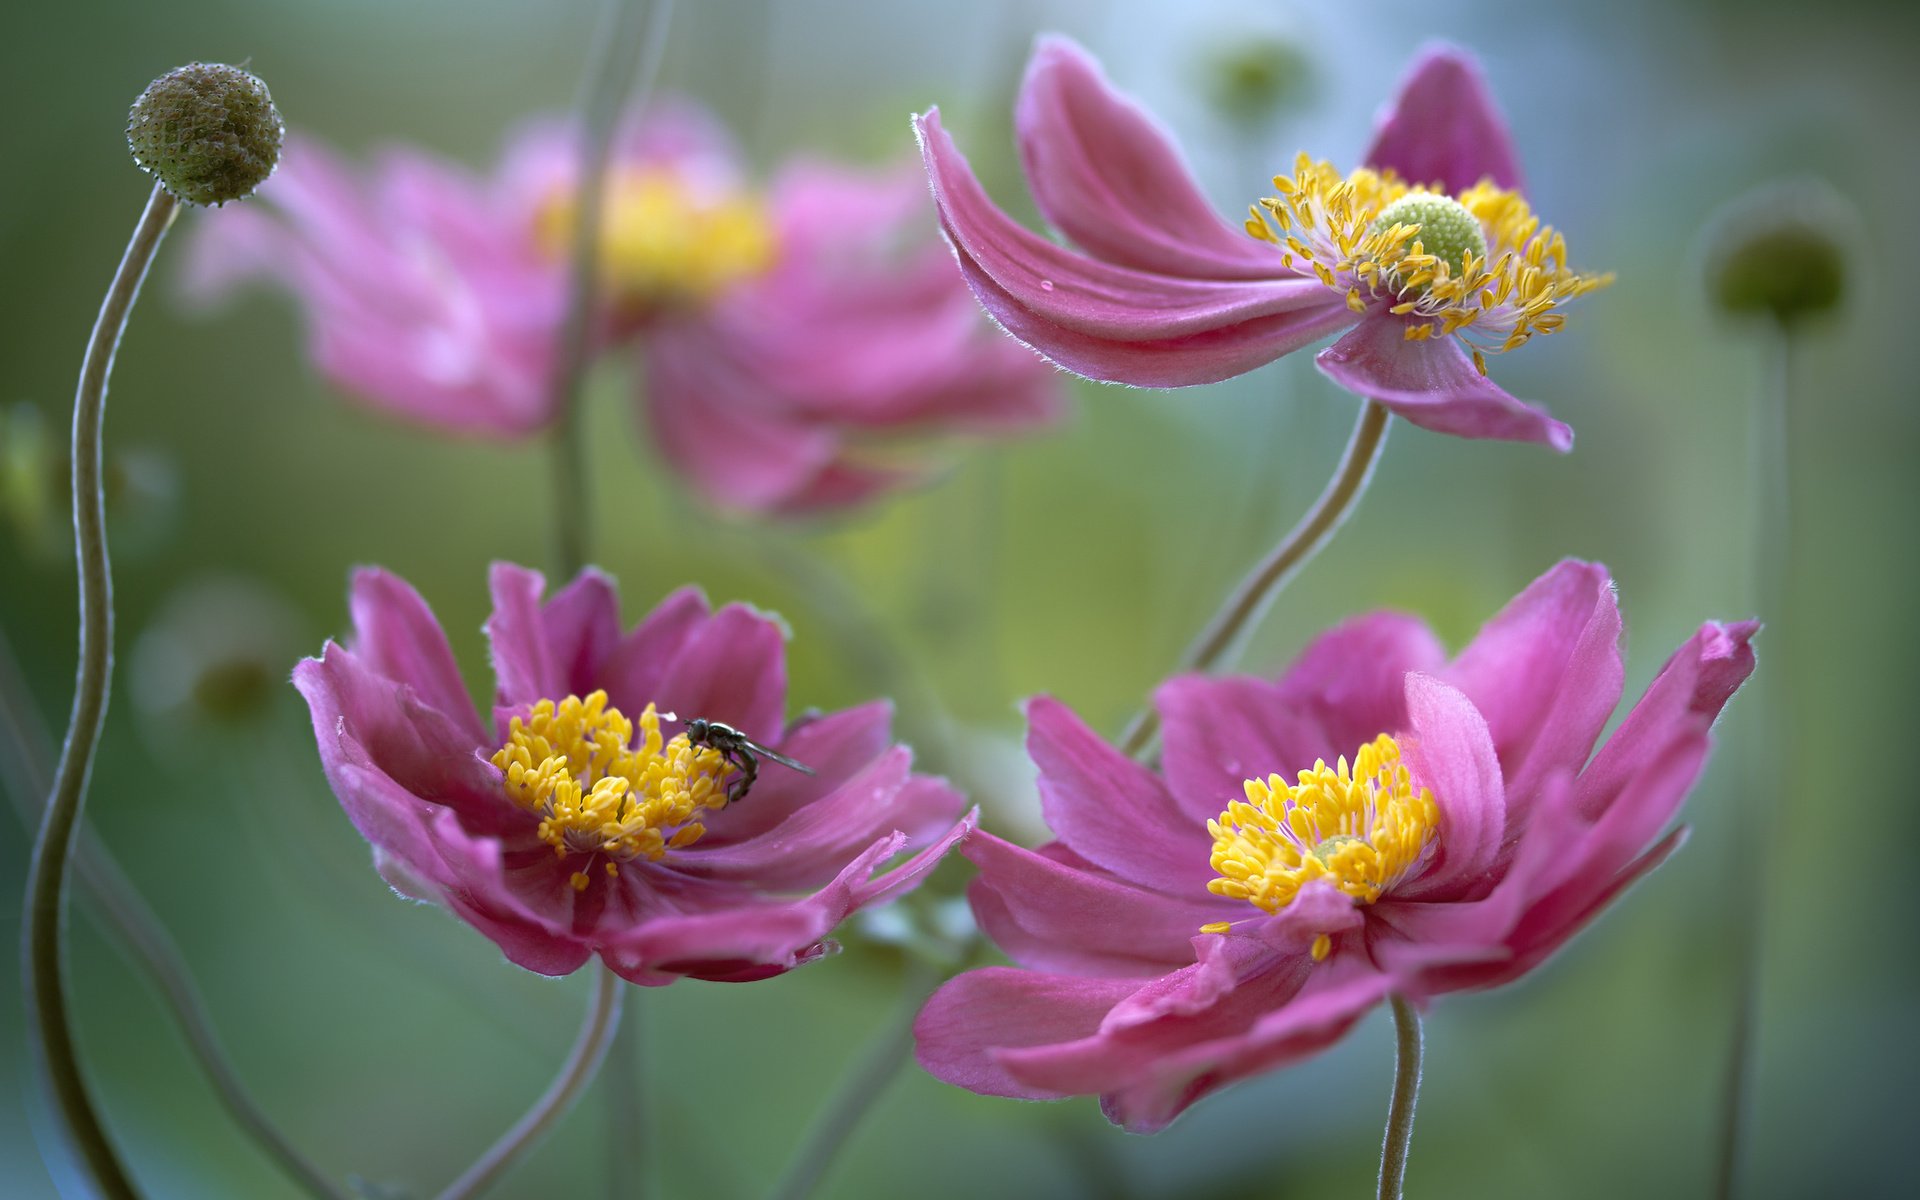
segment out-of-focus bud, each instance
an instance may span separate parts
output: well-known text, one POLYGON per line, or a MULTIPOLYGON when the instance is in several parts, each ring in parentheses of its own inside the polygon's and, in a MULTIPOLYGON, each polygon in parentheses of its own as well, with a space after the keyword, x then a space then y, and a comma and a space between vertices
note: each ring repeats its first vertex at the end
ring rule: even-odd
POLYGON ((281 148, 285 129, 265 83, 250 73, 229 65, 196 63, 174 69, 154 81, 135 102, 130 113, 127 133, 129 147, 139 167, 157 177, 171 193, 190 204, 218 205, 247 196, 274 171, 281 148))
POLYGON ((1251 130, 1260 130, 1306 97, 1313 74, 1309 55, 1296 43, 1278 34, 1259 34, 1216 45, 1198 64, 1206 96, 1217 113, 1227 122, 1251 130))
POLYGON ((291 693, 285 682, 301 646, 299 621, 281 597, 255 581, 237 577, 212 577, 189 584, 176 591, 135 644, 130 666, 132 695, 141 714, 165 726, 192 723, 230 726, 247 722, 291 693))
POLYGON ((0 517, 23 547, 35 553, 46 553, 60 544, 61 536, 56 516, 55 483, 64 473, 64 464, 42 414, 35 406, 23 403, 0 409, 0 517))
POLYGON ((1706 241, 1706 279, 1710 297, 1721 310, 1738 315, 1766 315, 1786 325, 1836 308, 1845 296, 1848 261, 1859 241, 1860 220, 1853 206, 1824 181, 1805 179, 1767 184, 1726 205, 1712 221, 1706 241))

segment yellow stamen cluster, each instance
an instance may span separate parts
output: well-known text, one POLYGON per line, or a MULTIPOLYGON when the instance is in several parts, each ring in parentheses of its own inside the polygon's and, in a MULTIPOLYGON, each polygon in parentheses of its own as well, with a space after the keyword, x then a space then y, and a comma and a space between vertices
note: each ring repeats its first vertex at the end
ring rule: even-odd
MULTIPOLYGON (((614 170, 608 177, 603 209, 600 252, 603 273, 609 289, 623 299, 645 303, 708 300, 740 280, 765 272, 777 252, 775 235, 764 205, 756 198, 733 189, 700 188, 672 169, 629 168, 614 170)), ((542 246, 557 258, 567 254, 577 218, 577 195, 568 190, 553 197, 536 215, 536 234, 542 246)))
POLYGON ((1543 224, 1520 195, 1484 180, 1451 199, 1480 223, 1487 247, 1483 255, 1464 249, 1456 261, 1428 251, 1418 223, 1378 220, 1388 207, 1408 196, 1443 196, 1439 189, 1409 186, 1392 172, 1362 168, 1342 177, 1331 164, 1300 155, 1293 175, 1273 178, 1277 194, 1251 206, 1247 232, 1282 249, 1283 266, 1318 277, 1326 286, 1345 292, 1348 306, 1360 313, 1384 302, 1393 313, 1410 318, 1404 333, 1408 341, 1459 333, 1472 342, 1476 363, 1484 373, 1483 350, 1506 351, 1561 328, 1565 317, 1556 308, 1612 282, 1612 275, 1583 275, 1568 269, 1563 235, 1543 224))
MULTIPOLYGON (((1359 749, 1351 766, 1343 756, 1331 769, 1322 759, 1290 785, 1278 774, 1245 782, 1245 801, 1235 800, 1208 828, 1215 841, 1209 864, 1219 876, 1207 885, 1213 894, 1247 901, 1271 915, 1286 907, 1307 883, 1323 879, 1363 904, 1374 902, 1425 859, 1437 835, 1439 809, 1429 789, 1416 791, 1395 739, 1384 734, 1359 749)), ((1313 946, 1314 958, 1325 958, 1331 941, 1323 934, 1313 946)), ((1230 923, 1206 925, 1202 932, 1224 932, 1230 923)))
MULTIPOLYGON (((693 845, 706 831, 697 814, 726 805, 726 762, 713 748, 692 746, 683 734, 664 741, 655 706, 649 703, 639 719, 641 740, 633 745, 634 723, 609 704, 605 691, 596 691, 583 700, 576 696, 538 702, 526 718, 513 717, 506 742, 491 759, 505 774, 504 791, 517 805, 541 816, 538 834, 562 858, 577 854, 606 855, 605 873, 617 876, 619 863, 639 858, 659 861, 669 849, 693 845)), ((591 878, 582 870, 572 875, 573 888, 584 891, 591 878)))

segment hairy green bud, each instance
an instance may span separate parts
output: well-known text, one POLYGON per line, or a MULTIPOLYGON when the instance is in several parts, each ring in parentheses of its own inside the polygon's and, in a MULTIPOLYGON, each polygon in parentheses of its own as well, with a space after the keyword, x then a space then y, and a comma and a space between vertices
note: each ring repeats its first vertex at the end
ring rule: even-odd
POLYGON ((218 205, 247 196, 274 171, 282 144, 285 129, 266 85, 251 73, 229 65, 196 63, 174 69, 154 81, 135 102, 128 118, 127 141, 136 163, 181 200, 198 205, 218 205))

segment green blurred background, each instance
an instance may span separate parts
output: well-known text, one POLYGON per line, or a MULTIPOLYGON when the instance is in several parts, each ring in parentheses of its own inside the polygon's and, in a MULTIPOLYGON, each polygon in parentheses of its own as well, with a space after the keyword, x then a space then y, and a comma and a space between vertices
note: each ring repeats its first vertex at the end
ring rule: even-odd
MULTIPOLYGON (((1364 511, 1279 603, 1245 661, 1265 670, 1341 615, 1385 605, 1422 612, 1455 644, 1558 556, 1598 557, 1615 569, 1629 626, 1631 691, 1699 621, 1753 610, 1748 429, 1769 356, 1764 339, 1709 312, 1699 283, 1702 229, 1713 209, 1761 180, 1816 173, 1858 204, 1865 230, 1843 315, 1806 333, 1793 385, 1793 620, 1763 635, 1761 681, 1791 707, 1796 769, 1782 780, 1745 767, 1756 708, 1738 701, 1690 814, 1693 842, 1545 969, 1504 992, 1450 998, 1436 1009, 1409 1184, 1419 1196, 1692 1196, 1706 1191, 1737 925, 1736 846, 1767 846, 1764 1016, 1748 1195, 1901 1195, 1915 1115, 1915 784, 1890 746, 1913 730, 1916 398, 1900 290, 1913 276, 1914 9, 1856 3, 1309 4, 703 0, 680 5, 664 76, 733 120, 762 168, 796 145, 877 161, 910 152, 906 115, 937 101, 998 197, 1031 218, 1012 160, 1007 108, 1034 31, 1069 31, 1174 128, 1221 210, 1236 213, 1300 147, 1348 164, 1415 46, 1441 34, 1480 53, 1514 128, 1537 207, 1567 232, 1578 263, 1619 272, 1559 336, 1495 363, 1502 382, 1576 426, 1574 455, 1397 430, 1364 511), (1776 788, 1779 818, 1749 828, 1776 788)), ((479 689, 487 561, 549 562, 546 460, 538 448, 459 445, 343 404, 306 366, 297 316, 279 299, 196 315, 178 301, 179 244, 168 246, 122 350, 107 433, 124 466, 114 524, 122 655, 89 814, 181 943, 240 1072, 266 1108, 326 1169, 428 1194, 451 1178, 541 1090, 575 1032, 586 982, 533 977, 458 922, 391 897, 329 794, 285 670, 345 624, 346 569, 378 562, 413 580, 439 612, 479 689), (167 694, 169 653, 246 648, 222 678, 251 714, 218 720, 167 694)), ((965 781, 1002 832, 1037 837, 1015 700, 1047 690, 1116 731, 1241 569, 1312 499, 1344 440, 1355 406, 1300 359, 1182 394, 1080 387, 1074 421, 1022 444, 964 450, 939 484, 847 519, 767 528, 707 514, 660 471, 632 422, 621 368, 596 376, 591 398, 600 561, 620 578, 631 618, 684 581, 781 610, 793 624, 794 705, 836 706, 892 689, 926 758, 965 781)), ((9 409, 0 551, 0 617, 44 717, 59 727, 71 689, 74 590, 57 481, 35 491, 34 430, 60 446, 84 335, 146 189, 120 142, 126 104, 158 72, 189 59, 252 60, 295 127, 356 152, 404 140, 484 168, 509 124, 572 100, 595 16, 589 2, 196 0, 20 6, 0 47, 6 187, 0 198, 0 405, 9 409)), ((1212 1098, 1157 1138, 1111 1131, 1088 1100, 1043 1107, 976 1097, 903 1071, 822 1190, 841 1197, 1369 1195, 1391 1068, 1390 1027, 1379 1013, 1328 1055, 1212 1098)), ((897 952, 856 943, 843 956, 753 988, 691 983, 637 994, 649 1134, 610 1136, 605 1082, 496 1194, 593 1195, 754 1196, 766 1190, 835 1080, 897 1003, 897 952)), ((84 1055, 124 1151, 155 1196, 274 1197, 296 1193, 228 1124, 145 984, 84 915, 74 921, 73 976, 84 1055)), ((14 955, 0 955, 0 1194, 83 1194, 36 1146, 53 1144, 27 1070, 14 955)), ((16 929, 27 836, 0 819, 0 918, 16 929)))

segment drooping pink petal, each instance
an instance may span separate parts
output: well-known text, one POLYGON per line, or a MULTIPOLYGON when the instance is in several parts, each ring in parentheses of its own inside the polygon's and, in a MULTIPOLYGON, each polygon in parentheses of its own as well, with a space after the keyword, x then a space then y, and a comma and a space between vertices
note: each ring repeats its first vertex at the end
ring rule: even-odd
POLYGON ((1421 340, 1406 340, 1404 320, 1381 311, 1363 318, 1351 331, 1315 358, 1320 370, 1349 392, 1378 401, 1413 424, 1438 432, 1473 438, 1535 442, 1565 453, 1573 447, 1573 431, 1541 409, 1514 398, 1481 374, 1455 338, 1437 336, 1421 340))
POLYGON ((1243 372, 1352 323, 1342 296, 1319 283, 1276 271, 1274 279, 1248 281, 1183 279, 1100 262, 1055 245, 1018 225, 993 204, 942 127, 936 109, 915 121, 941 217, 962 269, 980 301, 1010 333, 1054 361, 1090 378, 1164 388, 1213 381, 1243 372))
POLYGON ((1276 1069, 1311 1056, 1343 1037, 1366 1013, 1386 998, 1394 983, 1353 956, 1337 956, 1309 977, 1306 984, 1285 1004, 1274 1008, 1245 1032, 1181 1049, 1154 1059, 1135 1081, 1102 1096, 1102 1112, 1114 1123, 1134 1133, 1157 1133, 1198 1100, 1230 1083, 1276 1069))
POLYGON ((1282 703, 1318 718, 1328 742, 1314 753, 1317 758, 1353 754, 1361 744, 1406 727, 1405 678, 1411 672, 1436 673, 1446 662, 1445 650, 1423 622, 1403 614, 1383 612, 1353 618, 1312 640, 1279 679, 1276 696, 1282 703))
POLYGON ((1175 895, 1203 894, 1211 872, 1207 862, 1212 842, 1204 826, 1183 815, 1157 776, 1104 741, 1063 704, 1042 696, 1028 703, 1028 752, 1038 768, 1042 809, 1049 826, 1074 852, 1136 884, 1175 895))
POLYGON ((1505 772, 1510 801, 1518 799, 1521 805, 1508 813, 1510 822, 1525 820, 1524 806, 1549 772, 1582 766, 1619 701, 1624 673, 1620 650, 1622 624, 1611 580, 1604 565, 1565 560, 1534 582, 1483 627, 1479 634, 1439 676, 1465 693, 1485 718, 1505 772))
POLYGON ((355 630, 354 649, 375 671, 412 688, 423 702, 443 713, 475 747, 488 738, 442 630, 423 599, 408 583, 387 571, 371 568, 354 571, 350 589, 350 610, 355 630))
POLYGON ((1203 924, 1237 918, 1250 910, 1200 890, 1187 897, 1172 897, 1061 862, 1058 858, 1012 845, 983 832, 969 840, 962 853, 981 870, 968 894, 983 929, 1006 954, 1028 967, 1102 975, 1135 976, 1174 969, 1193 959, 1192 941, 1203 924))
POLYGON ((1442 190, 1455 195, 1486 178, 1502 188, 1520 190, 1522 181, 1511 136, 1473 57, 1455 47, 1441 43, 1425 47, 1378 118, 1374 138, 1364 162, 1371 167, 1392 169, 1411 184, 1439 185, 1442 190))
POLYGON ((1319 720, 1302 706, 1288 702, 1279 685, 1247 677, 1216 678, 1183 675, 1162 685, 1154 695, 1163 728, 1163 766, 1169 790, 1185 815, 1199 826, 1219 816, 1229 802, 1241 798, 1247 780, 1278 774, 1290 779, 1322 757, 1351 752, 1356 746, 1332 746, 1319 720))
POLYGON ((1112 87, 1096 61, 1073 40, 1047 35, 1038 41, 1017 101, 1015 124, 1021 158, 1035 200, 1048 221, 1095 257, 1126 267, 1194 279, 1271 279, 1280 272, 1273 249, 1222 219, 1201 193, 1170 137, 1151 116, 1112 87))
POLYGON ((1425 674, 1408 674, 1406 684, 1410 739, 1405 751, 1417 785, 1430 788, 1440 812, 1436 857, 1413 881, 1395 891, 1413 897, 1455 897, 1485 892, 1492 882, 1487 876, 1498 856, 1506 828, 1506 803, 1500 764, 1486 722, 1467 697, 1453 687, 1425 674))
POLYGON ((1071 1041, 1092 1035, 1109 1008, 1137 987, 1138 980, 1107 979, 996 967, 969 971, 947 982, 934 994, 915 1021, 916 1059, 928 1072, 943 1081, 982 1094, 1038 1100, 1063 1098, 1071 1092, 1032 1087, 1012 1077, 998 1060, 1005 1049, 1071 1041))

